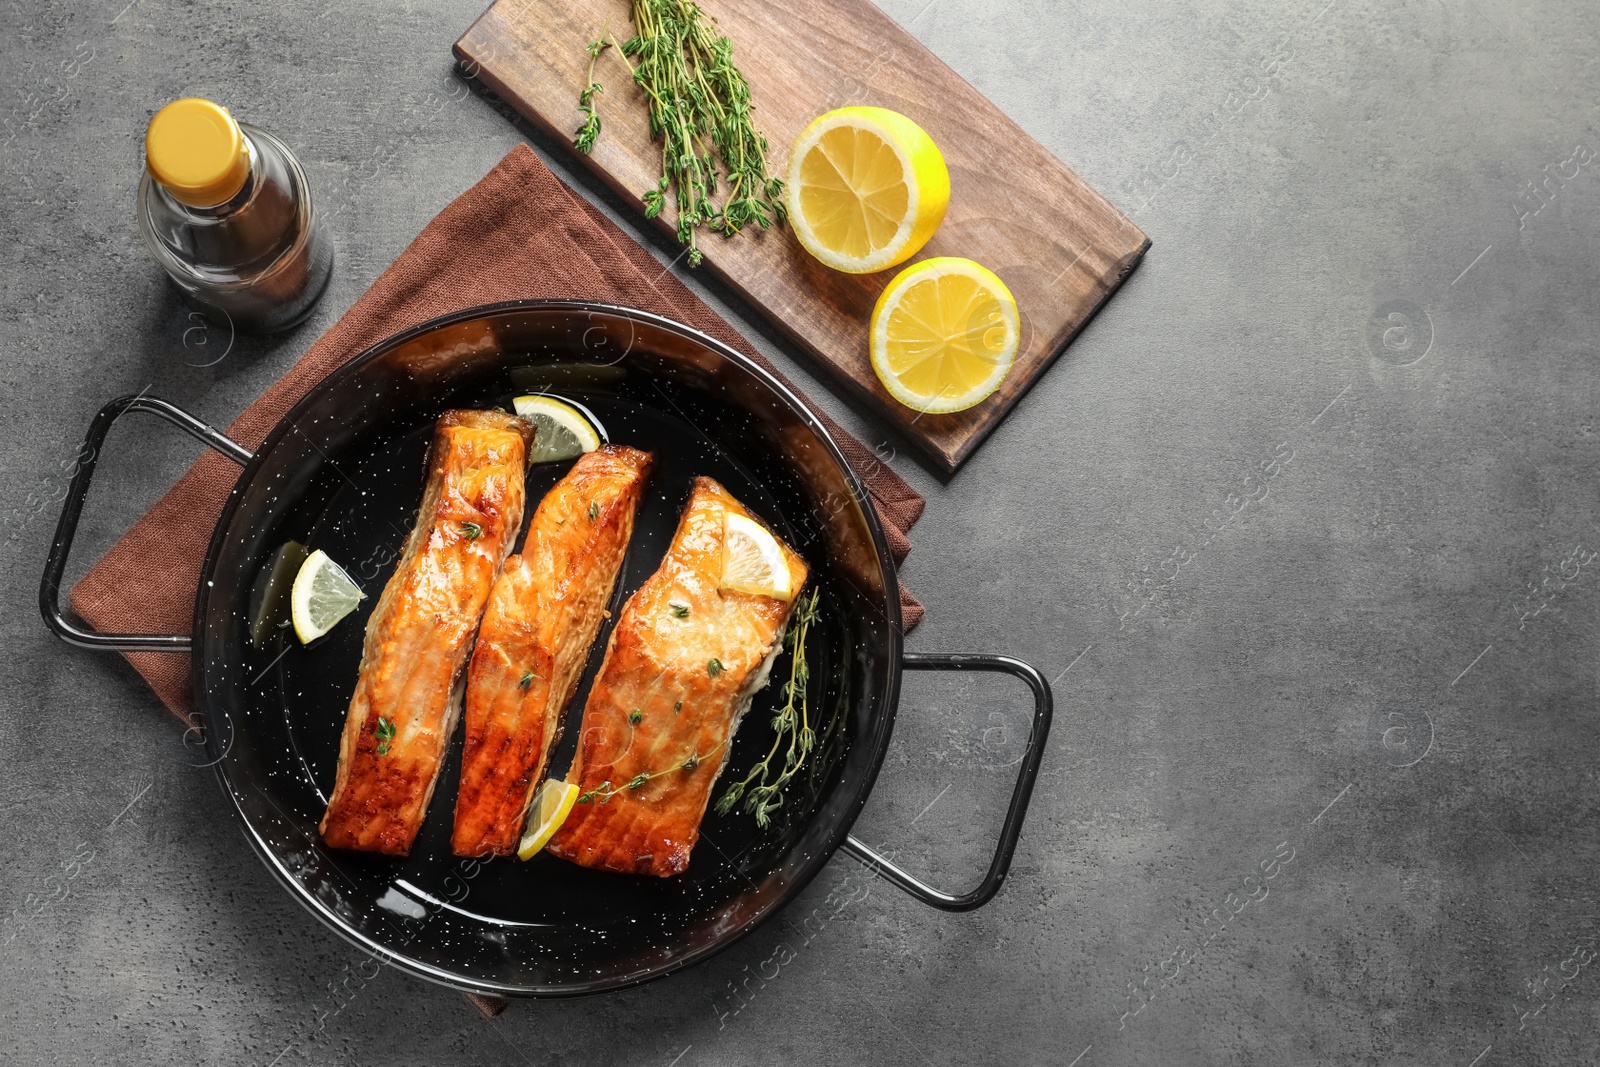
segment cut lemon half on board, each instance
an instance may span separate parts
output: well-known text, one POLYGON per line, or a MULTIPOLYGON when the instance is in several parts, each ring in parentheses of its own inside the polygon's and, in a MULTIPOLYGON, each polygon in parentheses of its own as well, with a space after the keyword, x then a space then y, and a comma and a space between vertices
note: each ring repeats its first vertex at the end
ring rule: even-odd
POLYGON ((740 514, 729 512, 725 514, 724 527, 722 572, 719 589, 771 597, 787 601, 793 597, 792 582, 787 560, 781 547, 774 536, 760 524, 740 514))
POLYGON ((1019 312, 1012 294, 997 275, 969 259, 942 256, 913 265, 894 278, 881 294, 872 315, 869 352, 873 368, 887 391, 898 401, 923 413, 950 413, 970 408, 994 393, 1015 362, 1020 338, 1019 312))
POLYGON ((516 414, 534 423, 536 432, 530 463, 550 462, 575 458, 584 453, 597 450, 602 444, 599 434, 584 414, 572 405, 548 396, 526 395, 517 397, 512 401, 516 414))
POLYGON ((326 634, 343 618, 355 609, 364 596, 358 585, 329 557, 320 549, 307 556, 296 575, 291 592, 291 618, 296 634, 302 643, 308 643, 326 634))
POLYGON ((531 802, 527 826, 516 853, 520 859, 527 860, 541 850, 567 819, 574 806, 579 791, 578 786, 550 778, 540 786, 531 802))
POLYGON ((884 270, 911 257, 930 239, 942 221, 950 196, 950 176, 940 151, 925 131, 905 116, 883 108, 854 106, 826 112, 802 131, 791 152, 787 189, 790 222, 803 248, 827 266, 850 274, 884 270))

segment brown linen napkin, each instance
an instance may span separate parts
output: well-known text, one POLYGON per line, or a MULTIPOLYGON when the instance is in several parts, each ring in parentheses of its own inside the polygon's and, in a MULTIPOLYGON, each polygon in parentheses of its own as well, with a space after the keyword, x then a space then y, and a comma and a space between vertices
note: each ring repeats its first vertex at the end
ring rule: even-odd
MULTIPOLYGON (((337 323, 225 431, 233 439, 254 449, 302 396, 336 368, 385 337, 439 315, 490 302, 536 298, 586 299, 636 307, 688 324, 773 369, 743 337, 601 213, 571 191, 524 145, 519 144, 486 176, 445 208, 337 323)), ((207 543, 239 471, 216 452, 207 452, 72 589, 71 602, 78 614, 100 631, 188 633, 207 543)), ((926 501, 857 440, 823 414, 819 415, 866 484, 884 526, 896 564, 909 552, 908 531, 921 515, 926 501)), ((186 720, 190 713, 188 659, 172 653, 130 653, 126 657, 170 710, 186 720)), ((901 588, 903 623, 908 631, 920 621, 923 607, 901 588)))

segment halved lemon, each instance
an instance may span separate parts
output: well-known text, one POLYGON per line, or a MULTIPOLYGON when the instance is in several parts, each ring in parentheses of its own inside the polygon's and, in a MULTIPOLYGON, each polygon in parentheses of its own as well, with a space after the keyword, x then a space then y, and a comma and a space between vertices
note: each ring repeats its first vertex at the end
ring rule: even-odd
POLYGON ((343 618, 355 609, 364 596, 358 585, 322 550, 316 550, 307 557, 296 575, 291 592, 291 616, 294 629, 302 643, 308 643, 326 634, 343 618))
POLYGON ((950 196, 950 175, 938 147, 923 129, 904 115, 878 107, 850 106, 825 113, 803 130, 791 150, 787 186, 789 218, 801 245, 826 266, 849 273, 867 273, 885 269, 909 259, 931 238, 943 219, 950 196))
POLYGON ((970 408, 992 394, 1007 375, 1017 356, 1020 333, 1019 313, 1012 294, 996 274, 969 259, 940 257, 917 263, 898 274, 880 295, 871 318, 870 361, 883 386, 895 399, 916 410, 929 413, 950 413, 970 408))
POLYGON ((792 581, 787 560, 781 547, 773 535, 758 523, 740 514, 727 512, 724 521, 723 553, 720 589, 767 596, 786 601, 793 597, 792 581))
POLYGON ((516 397, 513 402, 516 414, 533 422, 537 430, 529 463, 549 462, 574 458, 584 453, 597 450, 602 444, 599 434, 584 413, 572 405, 548 396, 527 395, 516 397))
POLYGON ((516 854, 523 860, 529 859, 543 848, 566 820, 573 808, 579 792, 578 786, 549 778, 537 790, 531 802, 527 826, 516 854))

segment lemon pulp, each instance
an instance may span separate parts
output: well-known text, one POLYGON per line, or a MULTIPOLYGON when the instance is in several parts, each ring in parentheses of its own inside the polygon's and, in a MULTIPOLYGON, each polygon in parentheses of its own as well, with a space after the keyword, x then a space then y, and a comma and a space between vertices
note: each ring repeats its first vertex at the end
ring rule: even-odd
POLYGON ((860 259, 888 246, 907 223, 907 207, 911 197, 901 160, 892 147, 871 130, 841 125, 823 134, 816 147, 802 159, 799 197, 803 212, 817 238, 844 255, 860 259))

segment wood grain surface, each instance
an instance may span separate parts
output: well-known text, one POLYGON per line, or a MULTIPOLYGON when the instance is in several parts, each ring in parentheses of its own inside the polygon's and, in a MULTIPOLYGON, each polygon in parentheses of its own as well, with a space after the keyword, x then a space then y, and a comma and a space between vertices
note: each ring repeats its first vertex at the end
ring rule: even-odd
MULTIPOLYGON (((787 169, 789 147, 802 128, 821 112, 853 103, 887 107, 906 114, 925 128, 941 148, 951 173, 952 197, 943 226, 915 259, 946 255, 968 256, 995 271, 1011 287, 1023 315, 1022 348, 1013 371, 995 395, 966 412, 926 416, 901 406, 881 388, 868 359, 868 323, 874 303, 896 269, 866 276, 836 273, 812 259, 785 228, 726 237, 703 234, 704 265, 813 357, 828 373, 922 450, 945 473, 954 473, 1137 264, 1150 242, 1134 224, 890 18, 865 0, 706 0, 705 9, 734 43, 735 60, 751 84, 758 123, 771 143, 770 170, 781 177, 787 169)), ((606 25, 619 41, 633 33, 626 0, 498 0, 454 46, 459 61, 519 113, 569 147, 581 119, 576 96, 588 77, 586 46, 606 25)), ((646 105, 615 48, 601 54, 594 76, 606 89, 597 99, 605 128, 590 155, 573 155, 634 204, 660 176, 659 146, 649 139, 646 105)), ((671 209, 656 223, 671 233, 671 209)))

